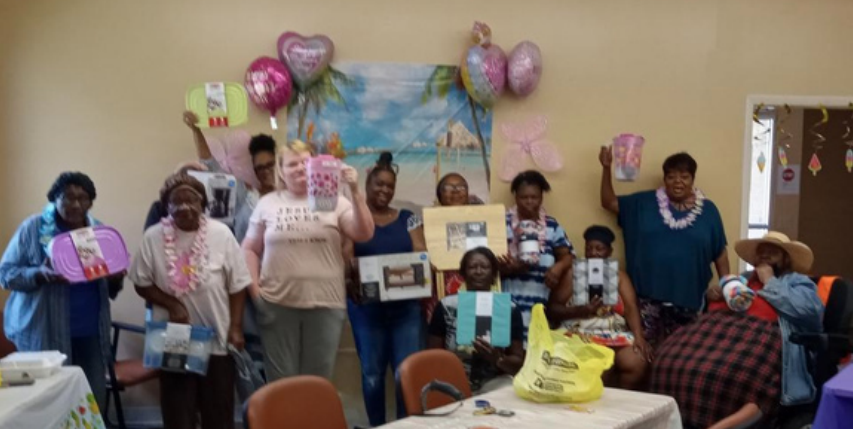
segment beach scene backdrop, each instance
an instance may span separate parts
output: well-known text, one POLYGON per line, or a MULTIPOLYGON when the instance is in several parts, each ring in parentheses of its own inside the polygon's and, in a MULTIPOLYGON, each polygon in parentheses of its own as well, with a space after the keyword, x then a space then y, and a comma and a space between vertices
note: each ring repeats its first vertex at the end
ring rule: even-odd
POLYGON ((297 93, 288 110, 288 140, 297 139, 313 143, 319 152, 334 153, 336 148, 342 148, 346 155, 344 162, 358 169, 362 186, 368 170, 374 165, 382 151, 393 153, 394 162, 399 168, 394 206, 420 212, 421 207, 434 205, 436 180, 449 172, 461 173, 469 183, 469 193, 487 203, 489 194, 487 175, 492 139, 492 114, 470 101, 465 90, 457 83, 457 66, 443 65, 381 63, 336 63, 321 80, 305 92, 297 93))

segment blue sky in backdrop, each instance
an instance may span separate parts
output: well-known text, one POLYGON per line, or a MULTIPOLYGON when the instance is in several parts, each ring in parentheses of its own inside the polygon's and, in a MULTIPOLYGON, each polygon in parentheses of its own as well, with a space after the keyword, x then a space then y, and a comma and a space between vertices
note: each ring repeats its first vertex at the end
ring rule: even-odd
MULTIPOLYGON (((454 87, 446 97, 439 97, 433 89, 433 96, 424 103, 422 98, 427 82, 436 65, 387 63, 340 63, 333 66, 356 81, 350 88, 339 83, 337 86, 347 105, 340 105, 333 102, 327 103, 318 117, 312 109, 306 117, 305 126, 309 123, 315 123, 313 141, 324 142, 332 132, 338 132, 345 149, 350 152, 359 147, 370 147, 398 152, 417 142, 427 144, 418 151, 430 150, 434 152, 436 140, 446 132, 448 120, 461 121, 470 132, 474 133, 473 122, 465 91, 454 87)), ((478 109, 481 128, 488 148, 491 142, 492 114, 478 109)), ((298 128, 298 108, 292 108, 288 116, 288 139, 294 138, 298 128)))

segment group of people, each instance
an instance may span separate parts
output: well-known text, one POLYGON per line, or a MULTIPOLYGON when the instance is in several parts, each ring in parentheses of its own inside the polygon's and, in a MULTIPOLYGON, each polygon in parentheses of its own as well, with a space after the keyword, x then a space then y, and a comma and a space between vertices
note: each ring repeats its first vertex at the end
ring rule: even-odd
MULTIPOLYGON (((166 180, 150 210, 143 239, 126 274, 140 296, 153 306, 152 319, 210 327, 216 334, 207 376, 162 372, 160 376, 162 417, 166 428, 195 428, 200 415, 202 428, 233 428, 235 366, 227 348, 243 349, 247 331, 260 339, 267 382, 304 373, 331 378, 344 322, 349 316, 361 365, 364 400, 371 426, 386 422, 384 378, 409 355, 425 347, 449 349, 459 355, 475 393, 505 385, 522 366, 532 306, 542 303, 553 327, 588 336, 617 350, 615 369, 604 376, 608 384, 631 389, 647 389, 677 397, 686 423, 706 428, 736 412, 772 415, 775 405, 807 400, 814 395, 804 351, 787 341, 787 332, 819 329, 823 307, 808 277, 812 257, 808 247, 775 233, 765 239, 740 241, 735 247, 740 257, 755 266, 747 285, 758 293, 745 318, 722 305, 722 289, 712 281, 712 264, 721 278, 730 274, 725 232, 717 207, 694 186, 697 164, 687 153, 674 154, 663 164, 663 186, 656 190, 618 197, 612 185, 612 151, 602 148, 601 206, 616 215, 623 232, 627 265, 618 275, 618 304, 608 307, 597 297, 577 306, 572 302, 574 249, 559 221, 546 213, 543 202, 551 187, 543 175, 533 170, 520 173, 510 184, 516 203, 506 211, 509 254, 498 255, 483 247, 467 250, 457 272, 444 272, 433 299, 367 303, 360 301, 356 258, 427 250, 423 223, 415 213, 393 207, 398 170, 389 152, 381 154, 359 190, 357 170, 344 165, 341 180, 346 189, 333 212, 312 211, 308 204, 306 161, 313 153, 311 144, 295 141, 279 147, 268 135, 253 136, 249 149, 256 178, 255 186, 239 184, 235 222, 229 227, 204 215, 208 203, 204 185, 188 174, 188 170, 221 171, 192 113, 186 112, 183 120, 192 130, 200 162, 184 164, 166 180), (479 337, 470 348, 456 344, 458 290, 489 291, 498 281, 513 300, 510 347, 498 348, 479 337), (743 338, 759 338, 769 346, 760 364, 777 378, 753 381, 750 365, 700 365, 702 344, 714 343, 725 361, 743 338), (538 257, 521 258, 521 224, 538 235, 538 257), (695 385, 730 380, 740 387, 725 390, 725 399, 709 400, 705 386, 695 385), (713 377, 685 378, 685 368, 713 368, 713 377)), ((89 213, 96 196, 94 183, 83 173, 61 173, 47 194, 48 203, 42 213, 23 221, 0 261, 0 285, 12 291, 5 312, 5 333, 20 350, 60 350, 84 370, 101 406, 105 400, 104 372, 109 358, 110 301, 121 289, 123 274, 71 286, 49 263, 47 244, 57 233, 99 224, 89 213)), ((437 206, 480 204, 461 174, 449 173, 436 186, 437 206)), ((607 226, 594 225, 584 231, 585 258, 612 258, 616 236, 607 226)), ((397 416, 406 414, 398 397, 397 416)))

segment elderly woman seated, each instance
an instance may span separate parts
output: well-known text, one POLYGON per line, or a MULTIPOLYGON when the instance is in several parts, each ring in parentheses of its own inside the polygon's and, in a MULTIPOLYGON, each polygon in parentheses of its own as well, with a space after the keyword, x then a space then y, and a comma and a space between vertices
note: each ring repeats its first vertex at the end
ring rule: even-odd
POLYGON ((724 288, 708 294, 719 299, 709 304, 709 312, 692 325, 682 328, 661 345, 657 351, 651 381, 651 391, 675 397, 678 403, 685 426, 718 429, 734 427, 745 422, 760 420, 764 423, 773 423, 780 405, 796 405, 813 401, 816 391, 809 371, 807 350, 789 341, 790 334, 797 332, 819 332, 824 308, 817 294, 815 284, 803 274, 810 270, 813 260, 812 251, 805 244, 791 240, 783 234, 771 231, 761 239, 741 240, 734 245, 738 255, 756 269, 742 278, 727 276, 720 281, 724 288), (719 300, 720 291, 725 300, 719 300))

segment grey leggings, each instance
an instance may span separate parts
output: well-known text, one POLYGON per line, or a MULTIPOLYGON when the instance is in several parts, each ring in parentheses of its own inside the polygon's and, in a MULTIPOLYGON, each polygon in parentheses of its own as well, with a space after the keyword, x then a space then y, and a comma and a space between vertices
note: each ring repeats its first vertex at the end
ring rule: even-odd
POLYGON ((346 315, 346 309, 317 308, 307 309, 289 308, 259 299, 256 303, 256 316, 264 351, 264 365, 268 382, 295 375, 315 375, 330 379, 333 373, 342 330, 346 315))

